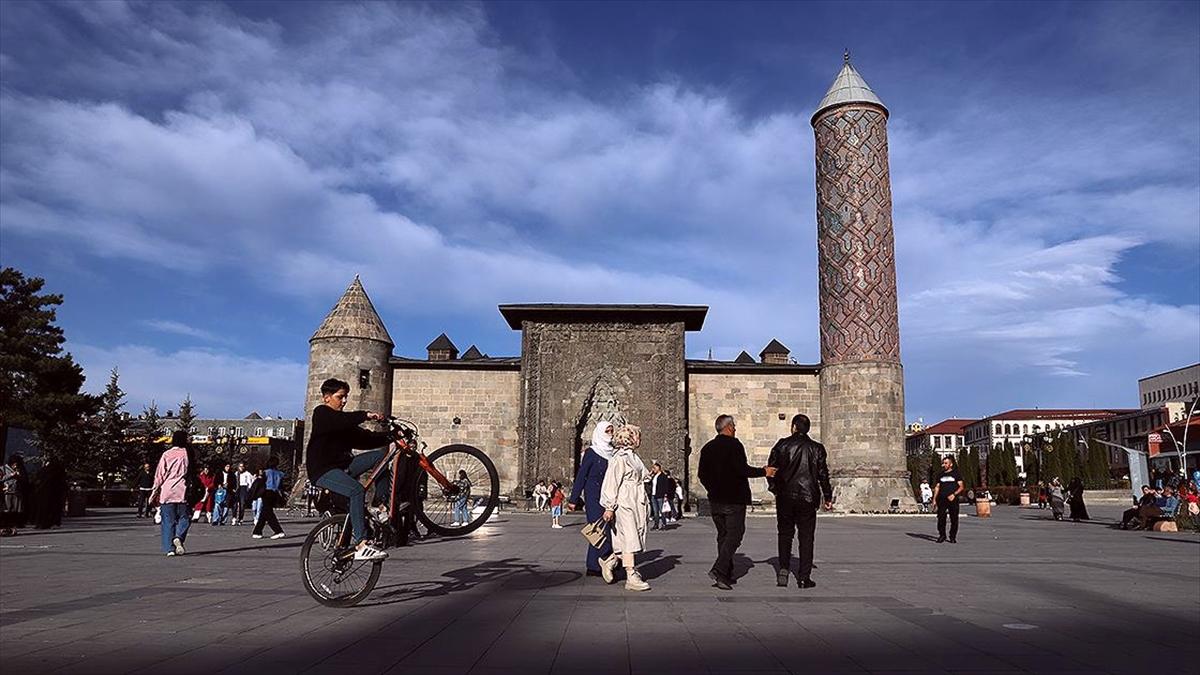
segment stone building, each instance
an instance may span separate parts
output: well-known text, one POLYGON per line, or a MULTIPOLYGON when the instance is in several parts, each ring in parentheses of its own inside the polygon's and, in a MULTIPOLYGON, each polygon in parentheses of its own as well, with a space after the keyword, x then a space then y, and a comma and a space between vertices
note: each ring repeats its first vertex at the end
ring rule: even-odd
MULTIPOLYGON (((757 361, 744 352, 730 362, 686 359, 686 333, 701 329, 708 307, 668 305, 511 304, 498 308, 510 327, 523 333, 520 357, 488 357, 472 346, 459 359, 457 346, 443 333, 430 344, 424 360, 391 355, 393 342, 357 277, 310 340, 307 412, 320 402, 319 384, 335 376, 354 385, 349 407, 388 411, 416 422, 431 448, 452 443, 472 444, 488 453, 498 466, 503 492, 519 495, 543 477, 571 481, 595 422, 623 419, 643 427, 643 455, 682 476, 690 498, 704 495, 696 477, 699 448, 715 434, 712 424, 718 414, 733 414, 752 464, 763 465, 775 440, 788 434, 792 415, 804 411, 813 421, 811 434, 828 446, 837 502, 844 510, 883 511, 895 500, 915 509, 904 463, 903 377, 900 359, 886 126, 888 111, 847 59, 812 118, 816 142, 819 267, 822 364, 794 364, 786 345, 770 338, 757 361)), ((769 500, 764 481, 753 481, 757 497, 769 500)))

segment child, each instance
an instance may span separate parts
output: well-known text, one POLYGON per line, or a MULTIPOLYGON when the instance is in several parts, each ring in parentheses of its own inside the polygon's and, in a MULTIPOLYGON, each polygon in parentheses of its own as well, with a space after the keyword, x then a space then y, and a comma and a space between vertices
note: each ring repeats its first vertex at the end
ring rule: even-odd
POLYGON ((224 484, 219 484, 215 492, 213 511, 209 521, 212 526, 223 525, 227 512, 226 504, 228 493, 224 484))
POLYGON ((551 495, 549 500, 552 517, 552 529, 562 529, 560 522, 563 509, 563 503, 565 499, 561 486, 557 482, 553 482, 550 489, 551 495))

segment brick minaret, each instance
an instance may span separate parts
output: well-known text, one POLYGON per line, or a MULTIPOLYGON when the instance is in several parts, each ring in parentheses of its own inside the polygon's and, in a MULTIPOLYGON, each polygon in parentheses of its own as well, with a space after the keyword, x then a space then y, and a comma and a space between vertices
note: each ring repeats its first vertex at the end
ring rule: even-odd
POLYGON ((838 509, 854 511, 886 511, 895 498, 906 511, 916 506, 907 480, 904 456, 903 376, 900 355, 887 132, 888 110, 850 63, 847 52, 844 65, 810 120, 815 132, 820 295, 821 375, 821 441, 827 446, 838 509))
POLYGON ((306 452, 311 428, 311 411, 321 402, 320 385, 326 379, 335 377, 348 383, 352 387, 345 410, 368 410, 390 414, 392 395, 392 375, 390 360, 394 344, 356 274, 353 281, 310 339, 310 356, 305 408, 306 423, 304 448, 306 452))

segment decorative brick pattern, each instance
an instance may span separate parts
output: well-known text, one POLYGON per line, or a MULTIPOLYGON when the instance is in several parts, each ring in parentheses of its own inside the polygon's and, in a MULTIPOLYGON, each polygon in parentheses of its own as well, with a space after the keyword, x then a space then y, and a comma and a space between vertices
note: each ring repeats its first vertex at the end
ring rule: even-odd
POLYGON ((543 477, 573 481, 579 447, 587 448, 593 423, 619 413, 629 422, 642 428, 642 457, 656 458, 668 465, 682 466, 686 429, 684 357, 684 326, 683 322, 649 323, 609 322, 585 323, 524 321, 523 328, 521 405, 523 413, 521 448, 520 486, 527 487, 543 477))
POLYGON ((885 113, 874 106, 851 105, 832 109, 813 123, 816 137, 816 167, 822 361, 826 364, 867 360, 899 362, 899 340, 890 183, 885 113))

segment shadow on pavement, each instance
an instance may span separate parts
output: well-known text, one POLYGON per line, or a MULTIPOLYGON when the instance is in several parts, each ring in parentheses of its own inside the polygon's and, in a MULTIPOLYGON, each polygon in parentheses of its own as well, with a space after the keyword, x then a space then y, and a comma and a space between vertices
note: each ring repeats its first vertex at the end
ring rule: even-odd
POLYGON ((937 536, 928 534, 921 533, 905 532, 906 536, 927 541, 933 542, 937 542, 937 536))
POLYGON ((581 577, 581 573, 562 570, 542 570, 538 564, 518 562, 519 558, 508 558, 503 560, 484 562, 442 573, 444 579, 400 583, 377 588, 373 596, 378 600, 361 603, 360 607, 378 606, 448 595, 468 591, 483 583, 498 583, 505 588, 528 590, 558 586, 576 581, 581 577))
POLYGON ((285 543, 265 544, 254 546, 209 550, 194 551, 189 550, 184 557, 190 557, 259 550, 290 548, 300 548, 303 544, 303 540, 297 538, 285 543))
POLYGON ((664 556, 662 549, 645 552, 641 555, 642 561, 637 567, 643 578, 649 580, 658 578, 668 573, 681 563, 682 555, 676 555, 664 556))

